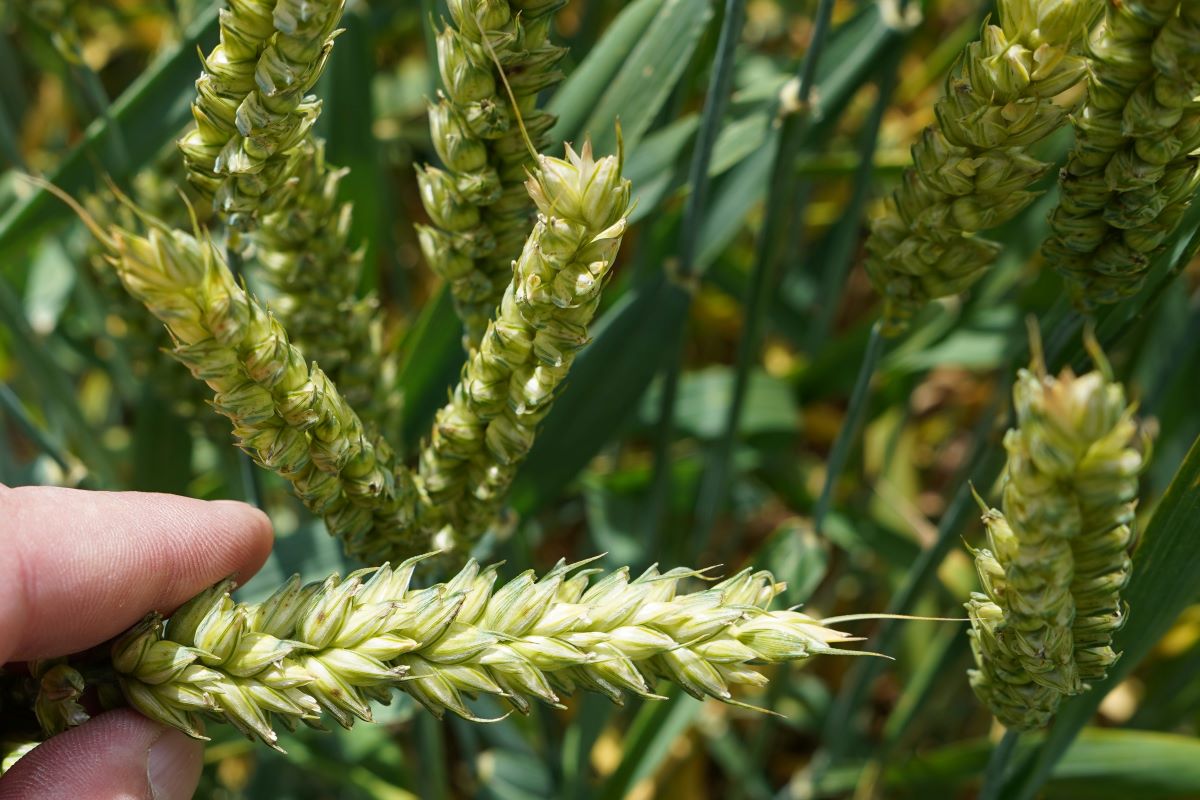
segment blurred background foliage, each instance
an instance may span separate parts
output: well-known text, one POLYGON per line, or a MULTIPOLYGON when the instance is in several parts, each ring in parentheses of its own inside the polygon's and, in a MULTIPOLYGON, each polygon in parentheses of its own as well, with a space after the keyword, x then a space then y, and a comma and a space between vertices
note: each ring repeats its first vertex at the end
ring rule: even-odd
MULTIPOLYGON (((865 217, 898 177, 959 50, 976 35, 990 8, 971 1, 571 0, 557 17, 556 39, 570 46, 566 81, 549 100, 559 141, 592 134, 601 150, 612 148, 612 118, 620 116, 638 207, 594 337, 546 424, 512 498, 520 524, 494 551, 517 569, 605 551, 607 564, 759 564, 790 583, 787 600, 824 615, 877 611, 956 616, 976 582, 965 546, 983 537, 967 481, 993 499, 1013 372, 1026 360, 1025 314, 1039 316, 1053 367, 1081 362, 1078 325, 1037 257, 1054 188, 996 237, 1008 243, 996 269, 967 297, 933 305, 883 356, 866 391, 853 392, 878 306, 859 263, 865 217), (729 101, 722 116, 703 103, 727 13, 738 32, 729 101), (695 176, 708 176, 707 203, 686 215, 695 176), (715 134, 711 157, 695 164, 696 141, 715 134)), ((215 40, 217 5, 206 0, 8 0, 0 15, 0 480, 249 499, 269 510, 279 535, 275 555, 245 591, 253 597, 295 570, 308 577, 353 566, 279 481, 247 466, 197 383, 163 353, 159 330, 95 260, 88 235, 63 206, 18 177, 39 173, 81 198, 111 180, 179 217, 177 137, 186 124, 198 58, 215 40)), ((781 717, 679 697, 616 708, 594 696, 488 725, 433 720, 401 695, 373 727, 285 737, 286 758, 216 729, 201 794, 217 798, 590 797, 972 797, 988 753, 990 719, 968 690, 965 625, 951 622, 856 622, 869 647, 897 660, 820 658, 803 670, 776 669, 765 696, 748 698, 781 717)), ((1069 723, 1021 746, 1044 767, 1047 797, 1200 797, 1200 612, 1194 551, 1196 455, 1184 460, 1200 428, 1195 395, 1200 356, 1196 208, 1141 294, 1100 318, 1097 333, 1159 437, 1143 486, 1143 528, 1182 463, 1184 471, 1151 529, 1156 557, 1135 589, 1125 663, 1104 686, 1063 712, 1069 723)), ((352 2, 320 91, 329 162, 352 168, 340 189, 354 205, 354 235, 367 250, 366 284, 380 292, 403 421, 396 437, 412 450, 461 365, 458 324, 446 295, 421 260, 411 223, 423 220, 412 167, 434 158, 424 112, 438 80, 430 58, 430 20, 445 13, 435 0, 352 2)), ((1046 146, 1060 161, 1070 141, 1064 134, 1046 146)))

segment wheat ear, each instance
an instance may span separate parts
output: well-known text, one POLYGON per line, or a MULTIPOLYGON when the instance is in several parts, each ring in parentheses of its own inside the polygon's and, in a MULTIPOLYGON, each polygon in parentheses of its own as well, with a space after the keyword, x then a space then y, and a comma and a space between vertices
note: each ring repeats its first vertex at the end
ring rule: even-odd
POLYGON ((1000 25, 984 25, 980 40, 969 45, 947 81, 945 96, 936 103, 937 124, 927 129, 913 147, 914 165, 904 173, 902 185, 888 199, 884 213, 873 220, 867 244, 866 268, 871 281, 884 300, 883 319, 885 331, 893 336, 905 329, 911 316, 929 301, 965 290, 980 277, 999 251, 1000 245, 977 234, 1006 222, 1030 204, 1037 195, 1029 188, 1052 167, 1030 154, 1033 146, 1064 124, 1069 110, 1051 99, 1078 83, 1085 75, 1085 60, 1074 51, 1099 7, 1095 0, 1000 0, 1000 25))
POLYGON ((277 747, 276 726, 317 725, 325 712, 343 726, 372 719, 370 701, 389 702, 393 688, 408 693, 439 718, 447 711, 477 720, 465 698, 492 694, 524 714, 534 699, 557 706, 562 695, 580 689, 602 693, 619 704, 626 692, 653 698, 655 677, 674 682, 694 697, 734 702, 731 686, 767 684, 751 664, 804 661, 817 654, 842 652, 833 645, 854 640, 797 611, 766 609, 783 587, 769 573, 746 570, 707 589, 688 594, 678 592, 679 580, 698 574, 689 569, 651 570, 632 580, 626 568, 607 574, 562 562, 539 579, 531 570, 496 588, 497 569, 470 562, 449 581, 420 590, 409 587, 417 558, 395 567, 383 566, 304 585, 295 577, 261 604, 234 603, 228 581, 193 599, 165 622, 154 614, 113 644, 112 662, 127 700, 143 714, 203 738, 203 716, 231 723, 250 736, 277 747))
POLYGON ((290 170, 289 162, 298 156, 297 147, 303 143, 320 110, 320 101, 307 95, 325 66, 345 0, 232 0, 220 14, 221 41, 203 60, 203 71, 196 84, 197 98, 192 107, 195 126, 179 142, 192 184, 235 228, 245 229, 270 206, 272 194, 283 186, 290 170))
POLYGON ((512 270, 511 283, 477 350, 472 354, 448 404, 437 413, 431 438, 420 453, 419 476, 431 506, 426 515, 442 520, 454 531, 455 541, 441 543, 463 552, 495 522, 517 468, 531 449, 537 430, 580 349, 588 342, 588 329, 624 234, 630 201, 630 182, 621 177, 620 157, 593 158, 589 142, 577 153, 568 146, 565 160, 541 155, 526 185, 539 216, 512 270))
POLYGON ((1200 183, 1200 43, 1200 5, 1172 0, 1137 0, 1108 4, 1105 19, 1091 39, 1088 101, 1074 119, 1077 141, 1059 181, 1061 200, 1050 221, 1055 235, 1043 246, 1047 259, 1065 274, 1075 303, 1084 309, 1125 298, 1140 289, 1151 260, 1178 226, 1200 183))
POLYGON ((556 0, 453 0, 447 4, 453 21, 438 35, 437 48, 443 92, 428 110, 433 142, 445 170, 427 166, 417 169, 422 200, 432 224, 417 227, 422 250, 430 267, 447 281, 464 328, 464 347, 470 352, 478 347, 511 279, 511 262, 518 257, 533 220, 533 208, 522 184, 534 164, 526 136, 535 152, 545 149, 553 117, 537 108, 537 94, 562 78, 556 66, 565 51, 548 41, 554 11, 563 4, 556 0))
POLYGON ((1133 446, 1137 428, 1122 385, 1114 381, 1097 347, 1092 348, 1100 368, 1078 377, 1067 369, 1056 378, 1046 374, 1040 363, 1020 372, 1013 392, 1018 425, 1005 436, 1008 459, 1004 473, 1003 512, 988 508, 984 515, 989 547, 976 552, 976 565, 984 591, 973 595, 967 606, 973 624, 972 639, 977 667, 969 676, 977 695, 1007 727, 1024 730, 1045 726, 1063 698, 1087 690, 1089 681, 1101 680, 1119 655, 1112 649, 1112 636, 1126 621, 1119 594, 1130 575, 1133 515, 1142 456, 1133 446))

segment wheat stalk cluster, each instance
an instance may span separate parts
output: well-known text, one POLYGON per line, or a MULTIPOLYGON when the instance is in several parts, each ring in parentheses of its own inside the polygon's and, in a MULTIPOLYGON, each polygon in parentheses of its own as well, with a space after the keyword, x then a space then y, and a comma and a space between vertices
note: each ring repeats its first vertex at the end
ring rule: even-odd
MULTIPOLYGON (((554 117, 538 105, 541 93, 557 84, 565 51, 550 40, 558 0, 449 0, 449 19, 434 21, 440 87, 427 107, 431 141, 441 165, 419 165, 416 180, 427 223, 414 227, 424 261, 447 285, 461 329, 465 362, 447 400, 407 462, 390 441, 397 429, 394 357, 374 295, 359 296, 364 255, 351 233, 352 207, 338 197, 345 171, 326 162, 325 143, 312 132, 322 104, 312 92, 334 48, 345 0, 229 0, 220 13, 220 44, 203 56, 190 127, 178 144, 193 197, 171 203, 161 185, 146 186, 111 210, 93 202, 80 211, 125 291, 163 324, 171 354, 211 391, 212 407, 230 421, 235 443, 261 467, 281 476, 354 560, 378 566, 304 585, 296 576, 259 604, 234 601, 228 580, 197 596, 168 619, 154 613, 113 643, 104 661, 108 679, 68 658, 31 664, 32 710, 48 736, 87 719, 80 697, 98 679, 105 697, 202 739, 205 720, 222 721, 275 748, 281 728, 372 720, 371 706, 404 691, 432 713, 480 720, 475 698, 491 697, 524 714, 535 700, 558 707, 575 690, 653 698, 660 678, 694 695, 736 704, 733 688, 767 684, 756 665, 804 661, 855 640, 796 610, 769 610, 783 586, 769 572, 746 570, 701 591, 682 592, 679 583, 703 575, 687 569, 609 572, 562 561, 540 578, 528 571, 498 586, 498 569, 476 562, 487 533, 500 530, 512 485, 591 331, 629 224, 634 188, 624 174, 624 151, 598 156, 587 141, 547 156, 554 117), (426 577, 461 567, 451 579, 423 587, 426 577)), ((989 234, 1029 208, 1053 167, 1046 144, 1060 129, 1075 131, 1043 257, 1064 274, 1079 311, 1137 292, 1152 260, 1175 232, 1200 181, 1200 10, 1193 0, 1101 4, 1096 0, 999 0, 997 16, 961 54, 899 186, 870 225, 864 268, 882 299, 882 332, 898 336, 928 302, 967 290, 984 276, 1003 248, 989 234)), ((1132 405, 1095 344, 1095 371, 1048 375, 1040 354, 1017 377, 1000 508, 984 510, 987 546, 974 553, 982 589, 967 602, 975 662, 969 681, 981 701, 1011 730, 1046 726, 1065 698, 1085 691, 1117 661, 1112 639, 1127 617, 1119 594, 1128 580, 1141 455, 1132 405)))

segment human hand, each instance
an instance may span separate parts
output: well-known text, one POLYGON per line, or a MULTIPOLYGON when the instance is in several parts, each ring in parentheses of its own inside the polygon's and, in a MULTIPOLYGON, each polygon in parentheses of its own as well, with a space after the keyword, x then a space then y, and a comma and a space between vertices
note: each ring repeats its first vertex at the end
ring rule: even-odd
MULTIPOLYGON (((95 492, 42 487, 0 488, 0 663, 75 654, 118 635, 153 610, 169 612, 216 581, 235 573, 244 580, 260 568, 271 549, 271 527, 264 513, 244 504, 226 501, 208 502, 161 494, 95 492)), ((191 798, 201 770, 202 744, 128 709, 105 712, 35 748, 0 779, 0 800, 55 798, 153 798, 159 800, 191 798)))

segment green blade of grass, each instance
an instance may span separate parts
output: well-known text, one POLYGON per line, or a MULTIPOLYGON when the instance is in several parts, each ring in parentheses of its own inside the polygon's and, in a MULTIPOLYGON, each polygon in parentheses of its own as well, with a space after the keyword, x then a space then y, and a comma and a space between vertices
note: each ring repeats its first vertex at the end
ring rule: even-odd
POLYGON ((630 790, 640 781, 654 772, 667 756, 671 746, 691 724, 701 711, 702 704, 673 687, 668 692, 668 699, 663 701, 649 701, 643 705, 625 737, 622 758, 616 770, 608 779, 599 793, 600 800, 619 800, 628 797, 630 790))
POLYGON ((1093 715, 1108 692, 1128 676, 1168 630, 1185 607, 1195 602, 1200 591, 1200 559, 1195 558, 1195 521, 1200 518, 1200 439, 1197 438, 1153 515, 1134 557, 1133 574, 1122 598, 1129 606, 1131 622, 1117 633, 1113 648, 1124 654, 1105 679, 1098 682, 1086 693, 1071 699, 1062 706, 1052 727, 1035 754, 1032 769, 1020 769, 1001 795, 1008 800, 1028 800, 1034 797, 1079 732, 1093 715))
MULTIPOLYGON (((1200 741, 1190 736, 1153 732, 1088 728, 1077 738, 1055 769, 1043 796, 1052 800, 1137 800, 1192 798, 1200 795, 1200 741)), ((976 739, 913 755, 903 763, 888 768, 881 777, 882 796, 893 798, 959 797, 981 773, 993 748, 989 741, 976 739)), ((811 794, 801 793, 811 787, 791 785, 783 797, 844 797, 859 782, 860 766, 839 770, 827 787, 811 794)), ((1027 752, 1041 741, 1041 734, 1027 734, 1017 746, 1018 756, 1027 752)))
POLYGON ((425 305, 419 317, 400 345, 400 360, 396 389, 402 397, 402 419, 399 444, 401 452, 412 452, 428 429, 438 408, 445 403, 449 392, 453 386, 464 358, 461 342, 461 327, 448 290, 444 285, 425 305))
POLYGON ((56 366, 55 361, 43 342, 30 327, 19 299, 6 281, 0 279, 0 323, 8 329, 15 355, 35 387, 47 414, 61 423, 69 433, 82 459, 98 485, 110 486, 115 475, 115 468, 110 454, 100 441, 95 431, 84 417, 73 387, 66 374, 56 366))
POLYGON ((625 147, 632 151, 651 126, 682 75, 712 15, 710 0, 666 0, 638 38, 635 45, 622 62, 621 68, 606 84, 603 92, 591 107, 591 113, 573 137, 578 140, 590 135, 597 151, 601 153, 615 152, 616 145, 615 120, 620 120, 625 147))
POLYGON ((808 124, 809 104, 833 10, 833 0, 819 0, 811 42, 800 67, 795 100, 797 107, 783 119, 773 160, 766 202, 766 217, 757 239, 755 259, 747 294, 743 304, 743 330, 738 344, 734 391, 725 416, 724 434, 718 443, 703 476, 696 512, 695 545, 701 550, 710 538, 728 491, 730 465, 750 369, 756 362, 768 298, 787 223, 799 217, 791 169, 800 148, 802 135, 808 124))
MULTIPOLYGON (((662 343, 674 340, 675 332, 686 320, 687 299, 684 290, 660 273, 633 288, 602 316, 594 331, 594 340, 573 365, 567 386, 557 400, 513 486, 512 505, 525 514, 556 496, 629 418, 640 397, 657 372, 665 351, 662 343)), ((873 62, 884 49, 896 43, 896 32, 884 23, 874 5, 842 24, 830 36, 828 54, 817 74, 816 94, 822 99, 823 119, 805 133, 804 142, 817 141, 826 127, 835 123, 859 86, 871 75, 873 62)), ((714 187, 695 260, 700 274, 724 250, 739 230, 746 215, 762 199, 777 130, 772 128, 767 142, 714 187)))
MULTIPOLYGON (((558 117, 550 135, 553 141, 573 140, 577 138, 583 124, 610 83, 614 80, 647 29, 664 5, 665 0, 635 0, 623 9, 596 44, 558 90, 548 105, 548 111, 558 117)), ((587 8, 592 10, 594 3, 587 3, 587 8)))
POLYGON ((41 451, 52 459, 67 477, 72 471, 70 466, 71 456, 51 434, 44 430, 29 416, 20 400, 7 384, 0 384, 0 412, 9 417, 41 451))

